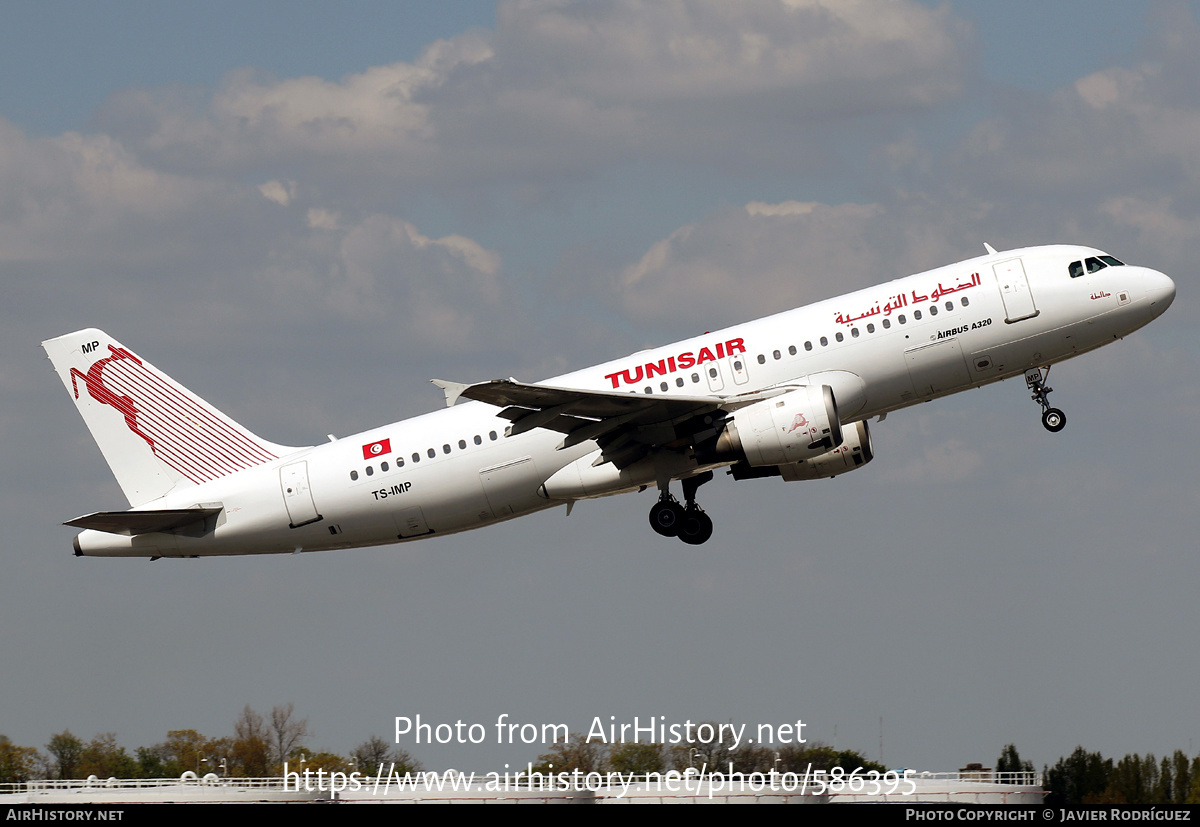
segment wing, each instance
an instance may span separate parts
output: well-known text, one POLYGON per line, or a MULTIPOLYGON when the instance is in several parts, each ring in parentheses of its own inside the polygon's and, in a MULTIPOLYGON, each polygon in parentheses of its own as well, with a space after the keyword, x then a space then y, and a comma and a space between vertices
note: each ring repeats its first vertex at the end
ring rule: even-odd
POLYGON ((462 398, 477 400, 501 408, 497 415, 512 422, 510 434, 517 435, 540 427, 565 434, 559 450, 595 439, 602 449, 600 462, 611 462, 622 469, 636 462, 654 449, 684 449, 716 434, 723 414, 787 392, 791 388, 783 387, 735 396, 646 395, 627 392, 601 391, 521 383, 509 378, 469 385, 441 380, 431 380, 445 391, 448 406, 462 398))

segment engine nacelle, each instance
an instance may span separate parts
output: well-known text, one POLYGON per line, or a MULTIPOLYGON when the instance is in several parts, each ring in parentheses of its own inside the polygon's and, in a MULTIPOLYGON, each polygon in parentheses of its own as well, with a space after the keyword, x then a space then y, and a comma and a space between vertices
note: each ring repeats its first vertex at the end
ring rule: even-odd
POLYGON ((835 401, 831 388, 824 385, 807 385, 773 398, 762 401, 736 411, 725 423, 725 428, 714 443, 697 452, 697 459, 703 463, 736 457, 755 467, 791 465, 827 453, 841 445, 843 438, 835 401))
POLYGON ((830 478, 862 466, 873 460, 873 445, 866 422, 860 421, 843 430, 844 442, 838 447, 822 455, 796 463, 780 466, 780 473, 785 481, 797 481, 830 478))

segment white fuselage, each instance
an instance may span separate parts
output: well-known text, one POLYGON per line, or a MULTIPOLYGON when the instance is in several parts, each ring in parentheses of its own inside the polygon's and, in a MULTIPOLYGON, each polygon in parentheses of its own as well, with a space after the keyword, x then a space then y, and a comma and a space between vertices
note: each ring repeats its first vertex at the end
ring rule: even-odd
MULTIPOLYGON (((880 285, 547 380, 549 386, 658 395, 731 396, 783 385, 821 384, 832 388, 842 423, 860 421, 931 399, 1022 374, 1029 368, 1053 364, 1119 339, 1156 318, 1174 297, 1174 284, 1160 272, 1133 266, 1111 266, 1072 278, 1069 264, 1103 254, 1090 248, 1055 246, 996 253, 880 285)), ((540 428, 506 437, 510 421, 497 416, 499 408, 480 402, 469 402, 314 447, 198 485, 189 484, 139 508, 175 509, 215 503, 224 506, 215 529, 201 536, 157 532, 130 537, 89 530, 77 537, 77 553, 104 556, 185 556, 310 551, 382 544, 464 531, 562 504, 539 489, 560 469, 599 450, 593 440, 559 450, 564 434, 540 428), (366 460, 371 445, 387 448, 366 460)), ((656 483, 652 471, 643 479, 625 480, 594 497, 656 483)), ((695 472, 695 465, 671 475, 677 479, 695 472)))

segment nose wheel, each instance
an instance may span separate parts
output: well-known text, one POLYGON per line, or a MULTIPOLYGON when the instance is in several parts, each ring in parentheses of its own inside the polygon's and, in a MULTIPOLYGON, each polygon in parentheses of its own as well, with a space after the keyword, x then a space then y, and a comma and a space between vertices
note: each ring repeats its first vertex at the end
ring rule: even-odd
POLYGON ((1025 378, 1028 386, 1032 393, 1032 399, 1043 408, 1042 423, 1049 432, 1056 433, 1065 428, 1066 416, 1062 410, 1051 407, 1048 401, 1048 395, 1053 389, 1044 384, 1048 378, 1049 366, 1044 369, 1036 368, 1026 371, 1025 378))
POLYGON ((711 519, 695 501, 695 495, 699 486, 713 479, 711 470, 682 481, 686 505, 681 505, 666 489, 662 490, 659 499, 651 509, 649 515, 649 521, 654 531, 663 536, 677 537, 686 544, 695 545, 704 544, 713 534, 713 524, 711 519))

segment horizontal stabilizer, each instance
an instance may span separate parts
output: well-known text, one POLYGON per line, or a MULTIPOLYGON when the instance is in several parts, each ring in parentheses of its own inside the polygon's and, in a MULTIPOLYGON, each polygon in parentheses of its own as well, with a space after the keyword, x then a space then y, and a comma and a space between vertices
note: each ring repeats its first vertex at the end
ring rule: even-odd
POLYGON ((91 529, 109 533, 130 536, 148 533, 163 532, 199 524, 219 513, 223 510, 221 506, 178 509, 143 510, 107 512, 97 512, 79 517, 65 523, 65 525, 83 529, 91 529))

